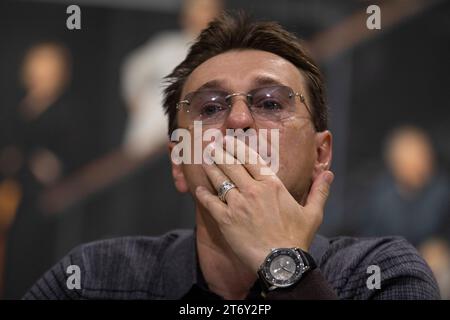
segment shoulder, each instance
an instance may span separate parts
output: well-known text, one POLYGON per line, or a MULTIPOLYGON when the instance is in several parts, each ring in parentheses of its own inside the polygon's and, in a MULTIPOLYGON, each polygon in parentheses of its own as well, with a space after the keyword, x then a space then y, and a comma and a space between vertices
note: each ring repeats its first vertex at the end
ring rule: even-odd
POLYGON ((25 295, 23 299, 146 299, 157 298, 160 294, 160 279, 159 275, 166 255, 172 248, 192 238, 193 234, 192 230, 176 230, 159 237, 126 237, 103 240, 81 245, 72 250, 42 277, 25 295), (67 283, 74 281, 70 278, 75 274, 75 270, 79 273, 80 289, 75 288, 69 289, 67 283))
POLYGON ((335 289, 339 297, 345 299, 439 299, 439 291, 431 271, 426 263, 420 256, 416 249, 403 238, 397 237, 362 238, 343 237, 329 238, 330 245, 324 256, 320 267, 326 278, 335 289), (379 289, 374 285, 378 277, 380 281, 379 289))
POLYGON ((162 251, 168 248, 173 243, 193 235, 191 230, 175 230, 158 237, 136 236, 115 238, 97 241, 89 243, 83 244, 71 251, 71 255, 76 255, 84 261, 88 263, 96 262, 100 262, 104 260, 112 260, 116 259, 129 261, 132 262, 148 262, 153 259, 162 251))
POLYGON ((129 65, 130 64, 136 61, 145 60, 151 62, 153 61, 148 57, 156 54, 160 54, 169 48, 181 43, 186 45, 187 41, 185 36, 181 32, 175 31, 162 31, 151 38, 145 43, 132 51, 125 58, 125 63, 129 65))

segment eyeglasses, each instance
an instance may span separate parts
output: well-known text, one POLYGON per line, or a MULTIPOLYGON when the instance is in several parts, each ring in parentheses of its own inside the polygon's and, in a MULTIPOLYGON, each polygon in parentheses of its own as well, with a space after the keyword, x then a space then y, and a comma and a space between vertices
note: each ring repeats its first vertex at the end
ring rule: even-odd
POLYGON ((280 86, 273 86, 257 88, 252 90, 247 93, 229 93, 225 91, 215 90, 201 90, 193 92, 187 94, 183 100, 177 103, 177 110, 183 110, 187 116, 189 122, 200 121, 206 125, 215 125, 222 124, 228 116, 232 106, 232 99, 238 96, 242 96, 246 98, 247 105, 251 113, 255 120, 277 122, 290 117, 299 116, 295 101, 295 97, 299 97, 300 101, 304 104, 311 118, 312 114, 306 102, 304 95, 298 92, 294 92, 290 87, 278 85, 280 86))

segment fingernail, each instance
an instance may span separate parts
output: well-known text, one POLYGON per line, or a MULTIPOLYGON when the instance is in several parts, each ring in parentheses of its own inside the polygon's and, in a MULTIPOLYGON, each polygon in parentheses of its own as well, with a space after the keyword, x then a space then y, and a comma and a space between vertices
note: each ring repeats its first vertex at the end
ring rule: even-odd
POLYGON ((326 171, 325 173, 324 180, 329 184, 331 184, 333 182, 334 178, 334 174, 330 171, 326 171))
MULTIPOLYGON (((204 160, 208 160, 210 165, 214 160, 212 154, 212 153, 215 149, 215 147, 214 143, 210 143, 205 149, 205 150, 204 154, 206 159, 204 160)), ((208 165, 208 162, 207 163, 208 165)))

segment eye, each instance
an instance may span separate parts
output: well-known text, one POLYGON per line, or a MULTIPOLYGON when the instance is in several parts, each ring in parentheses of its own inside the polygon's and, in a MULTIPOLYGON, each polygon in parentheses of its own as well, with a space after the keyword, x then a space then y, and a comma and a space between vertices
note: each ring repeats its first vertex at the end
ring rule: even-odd
POLYGON ((255 108, 259 109, 262 111, 275 111, 282 110, 283 108, 282 104, 278 101, 275 99, 265 99, 255 104, 255 108))
POLYGON ((202 106, 200 112, 199 112, 201 116, 206 117, 210 117, 215 115, 225 110, 225 108, 220 104, 214 104, 210 103, 202 106))

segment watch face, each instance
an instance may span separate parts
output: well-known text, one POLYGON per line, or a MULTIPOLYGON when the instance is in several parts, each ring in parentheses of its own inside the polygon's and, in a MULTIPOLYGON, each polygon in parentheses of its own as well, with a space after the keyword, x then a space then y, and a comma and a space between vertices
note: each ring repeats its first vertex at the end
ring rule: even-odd
POLYGON ((296 268, 296 264, 294 260, 291 256, 284 255, 280 255, 280 256, 275 257, 272 261, 270 265, 270 272, 274 279, 283 281, 288 280, 295 274, 296 268))
POLYGON ((300 255, 296 250, 289 248, 280 248, 272 251, 272 253, 267 257, 262 271, 265 279, 272 285, 276 287, 288 287, 295 283, 301 278, 305 265, 300 255))

